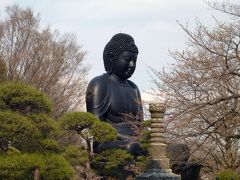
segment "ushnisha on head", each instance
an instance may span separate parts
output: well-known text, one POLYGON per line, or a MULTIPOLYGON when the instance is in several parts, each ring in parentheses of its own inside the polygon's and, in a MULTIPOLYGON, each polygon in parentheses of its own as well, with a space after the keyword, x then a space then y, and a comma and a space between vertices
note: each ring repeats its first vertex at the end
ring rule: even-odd
POLYGON ((137 57, 138 53, 138 49, 136 45, 135 44, 134 40, 130 35, 122 33, 117 33, 119 34, 114 35, 104 48, 103 57, 105 69, 108 74, 112 74, 118 77, 119 79, 124 80, 128 79, 133 74, 135 70, 137 57))

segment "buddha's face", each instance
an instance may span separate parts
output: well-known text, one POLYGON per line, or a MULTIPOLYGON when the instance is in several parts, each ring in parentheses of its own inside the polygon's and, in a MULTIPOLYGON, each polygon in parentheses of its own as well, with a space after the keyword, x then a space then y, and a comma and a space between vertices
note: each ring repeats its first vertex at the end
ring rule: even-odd
POLYGON ((121 53, 120 53, 117 59, 113 60, 112 65, 112 73, 122 80, 125 80, 131 77, 135 70, 136 66, 137 57, 137 53, 136 53, 129 51, 125 51, 121 53))

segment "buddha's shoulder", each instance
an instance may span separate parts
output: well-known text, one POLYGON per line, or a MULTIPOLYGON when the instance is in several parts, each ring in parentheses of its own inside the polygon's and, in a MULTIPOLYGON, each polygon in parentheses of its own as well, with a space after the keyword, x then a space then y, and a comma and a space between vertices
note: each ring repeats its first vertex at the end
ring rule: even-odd
POLYGON ((138 90, 138 86, 133 82, 131 80, 127 80, 128 84, 134 89, 138 90))
POLYGON ((109 76, 107 74, 103 74, 101 75, 96 77, 91 80, 88 85, 88 88, 93 87, 99 89, 105 88, 108 86, 109 76))

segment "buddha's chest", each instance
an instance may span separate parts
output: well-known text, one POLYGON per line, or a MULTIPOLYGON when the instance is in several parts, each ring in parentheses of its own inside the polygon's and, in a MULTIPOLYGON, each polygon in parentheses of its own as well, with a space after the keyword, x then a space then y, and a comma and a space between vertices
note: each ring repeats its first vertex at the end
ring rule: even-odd
POLYGON ((107 111, 113 115, 129 114, 130 113, 134 115, 137 115, 139 112, 141 104, 141 100, 140 98, 137 90, 131 87, 127 86, 115 85, 115 84, 111 86, 110 100, 110 104, 109 111, 107 111))

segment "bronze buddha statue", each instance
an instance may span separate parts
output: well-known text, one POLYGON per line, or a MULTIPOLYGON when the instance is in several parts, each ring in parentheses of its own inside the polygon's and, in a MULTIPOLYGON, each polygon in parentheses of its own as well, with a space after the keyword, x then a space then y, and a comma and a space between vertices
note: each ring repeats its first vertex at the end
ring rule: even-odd
POLYGON ((125 115, 129 114, 133 117, 132 121, 142 121, 143 119, 142 112, 143 114, 140 93, 138 87, 131 81, 127 79, 131 77, 135 70, 138 52, 138 48, 135 44, 134 40, 129 34, 119 33, 114 35, 104 48, 103 57, 106 73, 102 75, 98 76, 91 80, 88 86, 86 96, 86 101, 87 111, 93 113, 97 117, 106 122, 110 123, 116 130, 118 134, 118 140, 99 144, 95 150, 99 152, 106 149, 117 148, 127 149, 130 153, 135 154, 140 150, 139 144, 135 138, 135 132, 131 122, 125 120, 125 115))

